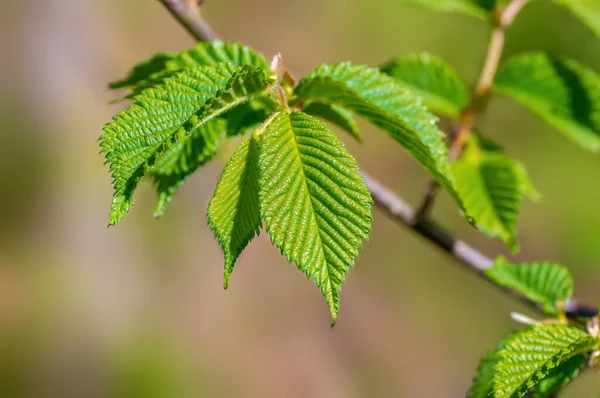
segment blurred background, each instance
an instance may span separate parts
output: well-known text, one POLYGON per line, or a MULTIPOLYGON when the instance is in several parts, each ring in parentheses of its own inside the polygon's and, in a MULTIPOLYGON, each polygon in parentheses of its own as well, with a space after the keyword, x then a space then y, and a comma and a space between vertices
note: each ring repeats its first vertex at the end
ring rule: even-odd
MULTIPOLYGON (((125 75, 132 65, 158 51, 174 51, 192 47, 193 41, 156 0, 34 0, 4 3, 0 19, 0 43, 4 58, 0 80, 0 210, 0 397, 127 397, 134 398, 205 397, 463 397, 481 355, 517 326, 508 316, 512 310, 539 316, 462 269, 452 259, 375 209, 373 231, 343 289, 339 322, 330 329, 330 314, 318 289, 282 257, 263 234, 241 255, 228 290, 222 290, 222 254, 206 223, 205 210, 228 153, 196 173, 180 191, 161 220, 153 220, 154 192, 148 181, 136 193, 137 204, 117 227, 106 228, 112 192, 108 171, 96 141, 105 122, 124 105, 107 105, 117 94, 107 91, 107 82, 125 75)), ((443 56, 472 85, 485 52, 490 29, 482 21, 459 15, 433 13, 403 5, 398 0, 253 0, 205 0, 204 15, 222 38, 250 45, 269 57, 281 51, 286 66, 299 77, 323 62, 346 61, 376 65, 395 55, 425 50, 443 56)), ((519 232, 522 249, 518 260, 553 260, 569 266, 574 274, 576 296, 594 305, 600 301, 600 215, 599 156, 583 151, 532 113, 505 98, 494 98, 486 115, 477 122, 482 132, 506 147, 509 153, 524 162, 544 199, 539 203, 524 202, 519 232)), ((600 42, 570 14, 542 0, 527 6, 508 33, 505 55, 536 49, 566 55, 600 71, 600 42)), ((361 146, 341 134, 361 166, 416 205, 430 179, 420 166, 386 136, 363 123, 364 142, 361 146)), ((433 213, 457 235, 492 255, 508 254, 501 245, 480 235, 462 219, 451 199, 444 192, 433 213)), ((590 371, 565 391, 564 397, 599 397, 600 375, 590 371)))

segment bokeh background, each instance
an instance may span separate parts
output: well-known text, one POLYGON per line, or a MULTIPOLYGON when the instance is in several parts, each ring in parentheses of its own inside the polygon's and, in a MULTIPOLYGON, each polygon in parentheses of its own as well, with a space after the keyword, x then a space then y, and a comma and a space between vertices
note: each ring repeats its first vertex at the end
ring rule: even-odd
MULTIPOLYGON (((1 74, 0 94, 0 397, 116 397, 121 398, 236 397, 463 397, 481 355, 506 333, 518 327, 508 316, 513 309, 534 316, 538 315, 457 266, 448 256, 375 210, 372 234, 344 285, 339 322, 330 329, 330 315, 317 287, 283 259, 264 233, 242 254, 227 292, 222 289, 222 254, 206 223, 205 210, 228 153, 195 174, 181 190, 162 219, 153 221, 154 192, 147 182, 136 192, 137 205, 116 228, 106 228, 111 192, 110 178, 96 142, 103 125, 123 105, 107 105, 116 95, 107 91, 107 82, 123 76, 134 63, 160 51, 185 49, 194 43, 157 0, 34 0, 4 3, 0 17, 1 74)), ((242 41, 269 56, 281 51, 286 66, 299 76, 324 62, 346 61, 376 65, 395 55, 426 50, 444 56, 467 82, 473 83, 486 49, 489 28, 481 21, 464 16, 432 13, 406 6, 395 0, 206 0, 204 15, 224 39, 242 41)), ((600 210, 600 157, 579 149, 538 117, 505 98, 493 98, 487 114, 476 122, 481 130, 526 164, 543 198, 540 203, 525 202, 520 223, 521 260, 553 260, 569 266, 575 275, 576 295, 594 305, 600 300, 600 210)), ((600 42, 570 14, 544 0, 528 5, 507 33, 506 55, 533 49, 569 56, 600 72, 600 42)), ((362 166, 416 205, 429 178, 416 162, 382 133, 363 123, 364 142, 361 146, 341 135, 362 166)), ((455 233, 491 255, 508 254, 501 245, 478 234, 461 217, 447 194, 443 194, 433 213, 455 233)), ((600 391, 600 374, 590 371, 565 391, 564 397, 593 397, 600 391)))

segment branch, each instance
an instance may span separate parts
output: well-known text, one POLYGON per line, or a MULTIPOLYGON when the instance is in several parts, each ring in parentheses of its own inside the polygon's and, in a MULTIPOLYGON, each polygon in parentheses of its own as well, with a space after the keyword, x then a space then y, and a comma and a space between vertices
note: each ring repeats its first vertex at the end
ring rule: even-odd
MULTIPOLYGON (((401 198, 363 171, 361 174, 376 206, 386 213, 395 221, 410 228, 446 252, 469 270, 495 286, 505 291, 541 311, 540 305, 524 296, 520 292, 500 286, 483 272, 494 264, 493 259, 485 255, 465 242, 456 239, 445 230, 427 217, 423 217, 401 198)), ((198 3, 192 7, 183 0, 160 0, 186 29, 199 41, 208 41, 213 40, 217 37, 209 26, 200 16, 198 3), (194 13, 184 11, 186 7, 197 8, 194 13), (183 13, 185 17, 179 17, 183 13)), ((579 303, 576 299, 571 299, 565 307, 565 311, 570 318, 575 319, 579 317, 589 317, 597 314, 596 309, 579 303)))
POLYGON ((182 26, 198 41, 214 41, 217 37, 211 27, 202 17, 200 11, 200 5, 202 4, 202 0, 197 1, 189 0, 159 0, 169 11, 182 26))

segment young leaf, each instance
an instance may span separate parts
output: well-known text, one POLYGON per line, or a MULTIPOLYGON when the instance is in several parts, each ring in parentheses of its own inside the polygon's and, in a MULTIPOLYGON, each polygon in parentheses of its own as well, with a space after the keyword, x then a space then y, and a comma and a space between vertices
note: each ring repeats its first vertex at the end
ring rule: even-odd
POLYGON ((177 53, 159 53, 152 58, 137 65, 133 69, 125 79, 110 84, 110 88, 117 88, 130 87, 133 95, 139 94, 144 89, 157 86, 167 78, 184 69, 200 66, 211 66, 215 67, 221 64, 231 64, 240 68, 246 65, 251 65, 266 71, 270 68, 262 55, 249 48, 238 43, 228 43, 218 40, 210 42, 199 42, 193 48, 177 53))
POLYGON ((226 289, 236 260, 248 243, 259 234, 261 224, 259 198, 258 173, 259 149, 257 139, 254 135, 242 142, 226 166, 217 185, 215 192, 209 204, 207 213, 208 221, 223 250, 225 259, 224 266, 224 286, 226 289))
POLYGON ((548 262, 544 262, 513 264, 508 263, 503 257, 498 257, 491 268, 487 269, 485 273, 500 285, 519 291, 527 297, 541 304, 546 313, 554 315, 558 313, 557 302, 560 300, 567 302, 572 294, 573 284, 569 270, 565 267, 555 263, 548 262))
POLYGON ((352 135, 357 141, 361 142, 360 132, 357 124, 353 117, 352 113, 340 107, 333 105, 317 102, 309 102, 303 106, 302 111, 310 115, 319 117, 336 125, 352 135))
POLYGON ((167 53, 158 53, 148 60, 143 61, 136 65, 134 67, 125 78, 109 83, 109 88, 114 89, 129 87, 133 87, 148 79, 153 75, 166 69, 167 67, 167 62, 177 56, 177 53, 169 52, 167 53))
POLYGON ((458 118, 462 109, 466 107, 468 100, 468 90, 456 72, 441 58, 425 53, 396 57, 380 67, 381 71, 393 77, 417 96, 422 98, 424 103, 430 111, 445 115, 454 118, 458 118))
POLYGON ((500 348, 495 354, 495 364, 493 368, 492 386, 493 396, 498 398, 509 397, 522 397, 527 391, 549 375, 552 369, 567 361, 571 356, 585 352, 590 352, 600 341, 587 333, 575 327, 562 324, 541 324, 523 330, 514 334, 505 340, 500 348))
POLYGON ((172 146, 161 156, 157 160, 152 172, 152 176, 158 190, 158 198, 154 216, 158 218, 163 214, 176 191, 195 170, 212 159, 217 152, 225 131, 227 123, 222 118, 212 120, 199 128, 188 138, 178 142, 172 146))
POLYGON ((399 84, 391 77, 384 74, 377 69, 353 65, 348 62, 335 65, 321 65, 310 75, 301 80, 295 91, 298 101, 308 101, 313 100, 345 108, 367 119, 387 132, 394 139, 407 149, 455 198, 462 208, 462 203, 454 188, 453 179, 447 160, 447 150, 444 140, 444 135, 436 126, 436 118, 423 107, 415 96, 399 84))
POLYGON ((283 255, 309 277, 314 279, 325 297, 335 323, 339 309, 339 293, 346 274, 352 266, 364 239, 368 238, 371 227, 371 197, 358 170, 356 161, 345 149, 343 144, 326 124, 311 116, 301 112, 285 112, 275 114, 262 133, 262 137, 259 160, 261 213, 272 242, 280 249, 283 255))
POLYGON ((437 11, 462 13, 483 19, 489 19, 497 1, 495 0, 400 0, 403 2, 430 9, 437 11))
POLYGON ((516 227, 522 198, 530 193, 532 188, 523 167, 498 149, 482 143, 477 137, 473 136, 466 147, 461 158, 452 165, 457 190, 462 198, 466 212, 476 220, 478 228, 487 235, 498 238, 514 251, 518 251, 518 245, 516 237, 516 227))
POLYGON ((583 21, 597 36, 600 36, 600 2, 596 0, 554 0, 554 2, 561 5, 573 13, 577 17, 583 21))
POLYGON ((542 398, 551 396, 567 384, 572 379, 576 377, 581 369, 586 364, 586 357, 583 353, 570 358, 556 367, 550 370, 547 376, 534 386, 533 393, 533 398, 542 398))
POLYGON ((506 94, 537 113, 549 123, 563 132, 572 140, 585 148, 596 152, 600 151, 600 76, 574 61, 555 58, 543 53, 528 53, 508 59, 500 68, 494 82, 494 90, 499 93, 506 94))
POLYGON ((145 90, 136 98, 136 102, 127 109, 114 117, 112 122, 104 127, 105 134, 101 138, 101 147, 111 168, 115 190, 111 210, 109 225, 114 225, 128 212, 133 202, 133 193, 146 170, 152 169, 158 158, 176 143, 188 138, 198 129, 214 118, 255 96, 265 93, 267 89, 267 82, 263 70, 254 67, 246 66, 240 70, 231 64, 223 64, 217 67, 198 67, 185 70, 171 78, 165 80, 164 85, 145 90))

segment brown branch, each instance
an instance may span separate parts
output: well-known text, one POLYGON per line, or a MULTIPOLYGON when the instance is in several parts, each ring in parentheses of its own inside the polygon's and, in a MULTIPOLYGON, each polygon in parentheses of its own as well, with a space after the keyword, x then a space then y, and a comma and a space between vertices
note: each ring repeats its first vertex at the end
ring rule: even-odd
POLYGON ((169 11, 176 20, 198 41, 214 41, 217 37, 211 27, 202 17, 200 11, 200 6, 203 1, 177 0, 159 0, 169 11))
MULTIPOLYGON (((401 198, 363 171, 361 174, 376 206, 388 215, 394 221, 410 228, 443 250, 464 266, 468 270, 478 275, 486 281, 518 298, 522 301, 541 311, 542 309, 538 303, 524 296, 518 291, 502 287, 486 275, 484 271, 493 265, 493 259, 485 255, 475 248, 460 240, 456 239, 440 226, 428 218, 423 217, 401 198)), ((199 12, 194 13, 193 20, 177 17, 178 13, 177 8, 182 5, 183 1, 176 1, 160 0, 189 32, 199 41, 206 41, 215 39, 216 37, 209 25, 201 18, 199 12), (194 27, 203 27, 199 30, 194 27), (207 36, 206 32, 211 32, 207 36)), ((592 316, 596 314, 596 309, 582 304, 572 298, 565 306, 565 310, 568 316, 573 319, 592 316)))

